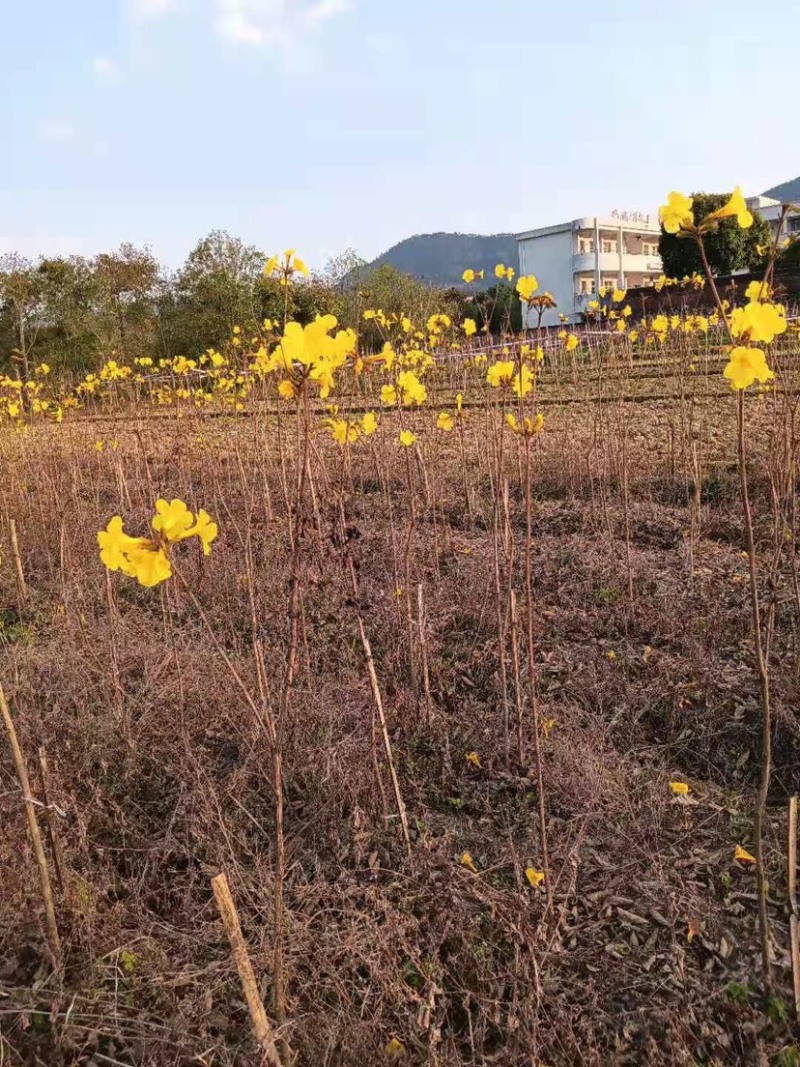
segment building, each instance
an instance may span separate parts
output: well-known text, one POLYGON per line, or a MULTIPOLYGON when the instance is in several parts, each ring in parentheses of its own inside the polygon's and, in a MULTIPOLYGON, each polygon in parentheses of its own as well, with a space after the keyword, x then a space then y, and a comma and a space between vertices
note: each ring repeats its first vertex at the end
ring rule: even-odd
MULTIPOLYGON (((587 305, 601 288, 623 288, 650 284, 663 272, 658 250, 660 227, 657 215, 615 211, 608 217, 589 217, 537 229, 518 235, 520 274, 537 276, 541 290, 551 292, 558 308, 546 311, 542 319, 543 326, 559 324, 562 313, 570 323, 580 322, 587 305)), ((535 312, 529 316, 528 327, 536 326, 537 316, 535 312)))
MULTIPOLYGON (((783 201, 764 195, 758 195, 746 199, 747 206, 751 211, 755 211, 769 224, 774 240, 783 212, 783 201)), ((791 207, 784 216, 779 240, 782 241, 786 239, 800 236, 800 207, 791 207)))

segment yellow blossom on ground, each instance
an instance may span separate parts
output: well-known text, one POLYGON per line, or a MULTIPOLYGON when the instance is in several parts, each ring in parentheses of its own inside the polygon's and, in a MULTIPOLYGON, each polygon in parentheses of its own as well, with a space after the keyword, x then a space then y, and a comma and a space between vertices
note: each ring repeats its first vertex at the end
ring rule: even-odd
POLYGON ((670 781, 669 785, 671 790, 674 795, 680 795, 684 796, 689 794, 689 788, 688 784, 681 781, 670 781))
POLYGON ((526 878, 532 888, 538 888, 545 880, 545 871, 540 871, 531 866, 528 866, 525 871, 526 878))
POLYGON ((402 430, 399 435, 399 443, 405 447, 410 447, 417 441, 415 436, 410 430, 402 430))
POLYGON ((757 380, 763 384, 775 377, 767 364, 764 352, 757 348, 737 346, 730 353, 729 361, 723 372, 724 377, 730 381, 732 390, 742 390, 747 388, 757 380))
POLYGON ((734 860, 753 865, 757 862, 755 857, 741 846, 737 844, 734 853, 734 860))
POLYGON ((684 196, 680 192, 672 192, 668 194, 667 203, 659 208, 659 217, 665 232, 675 234, 680 230, 689 228, 694 225, 694 218, 692 210, 693 198, 684 196))

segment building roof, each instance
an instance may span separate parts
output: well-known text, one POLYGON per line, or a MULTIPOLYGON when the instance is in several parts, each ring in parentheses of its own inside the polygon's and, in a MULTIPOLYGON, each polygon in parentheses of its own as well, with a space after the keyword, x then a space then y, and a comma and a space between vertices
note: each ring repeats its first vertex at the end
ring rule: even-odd
POLYGON ((636 212, 616 212, 608 216, 598 217, 584 217, 562 223, 530 230, 517 235, 518 241, 545 236, 561 232, 587 230, 593 230, 596 225, 601 229, 617 229, 621 227, 627 230, 656 235, 660 234, 660 225, 657 214, 647 214, 636 212))

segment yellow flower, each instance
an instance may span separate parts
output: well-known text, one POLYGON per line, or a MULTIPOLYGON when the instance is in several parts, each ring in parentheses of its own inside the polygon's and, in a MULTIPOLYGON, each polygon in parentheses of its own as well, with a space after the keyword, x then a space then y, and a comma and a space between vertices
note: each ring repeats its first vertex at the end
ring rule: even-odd
POLYGON ((511 266, 506 269, 506 277, 509 282, 513 280, 516 272, 511 266))
POLYGON ((133 574, 142 586, 150 588, 170 578, 172 574, 172 569, 170 561, 164 549, 151 543, 147 542, 142 547, 131 550, 128 555, 133 569, 133 574))
POLYGON ((457 412, 460 414, 462 410, 463 398, 461 393, 457 393, 455 399, 457 412))
POLYGON ((678 192, 669 192, 666 204, 661 206, 659 210, 659 217, 664 229, 668 233, 676 234, 680 229, 688 229, 694 225, 694 218, 692 210, 693 198, 684 196, 678 192))
POLYGON ((498 263, 494 269, 495 276, 499 279, 505 278, 506 274, 506 269, 504 264, 498 263))
POLYGON ((487 370, 487 375, 486 379, 488 384, 493 387, 497 387, 510 384, 515 372, 515 365, 513 361, 498 361, 491 365, 487 370))
POLYGON ((469 337, 473 335, 477 332, 477 326, 474 320, 470 318, 465 318, 462 325, 463 330, 466 336, 469 337))
POLYGON ((390 385, 384 385, 381 389, 381 403, 385 406, 395 406, 397 403, 397 394, 394 386, 390 385))
POLYGON ((169 503, 163 499, 157 499, 156 504, 156 514, 151 522, 152 528, 157 532, 162 534, 168 542, 177 542, 188 536, 187 532, 192 525, 194 517, 184 502, 179 499, 174 499, 169 503))
POLYGON ((612 293, 612 303, 621 303, 624 301, 627 294, 627 290, 618 289, 614 289, 612 293))
POLYGON ((745 290, 745 298, 751 302, 765 301, 769 299, 770 295, 770 288, 768 284, 763 281, 754 280, 749 283, 745 290))
POLYGON ((556 724, 557 719, 553 718, 549 718, 542 721, 542 732, 545 739, 547 738, 552 730, 556 724))
POLYGON ((738 185, 726 204, 722 207, 708 215, 703 221, 704 226, 710 223, 730 217, 735 217, 739 226, 743 228, 750 228, 754 221, 752 213, 748 209, 740 187, 738 185))
POLYGON ((100 550, 100 559, 108 569, 113 571, 120 570, 130 576, 134 574, 127 554, 133 549, 142 547, 148 543, 148 539, 131 537, 123 532, 123 519, 119 516, 115 516, 109 522, 106 529, 98 532, 97 539, 100 550))
POLYGON ((454 426, 454 418, 449 412, 441 412, 438 417, 437 422, 437 428, 444 431, 451 431, 454 426))
POLYGON ((411 447, 416 441, 415 435, 410 431, 406 430, 402 430, 399 435, 399 443, 404 447, 411 447))
POLYGON ((209 555, 211 550, 211 544, 216 538, 218 534, 218 529, 217 525, 210 517, 204 509, 200 509, 197 513, 196 519, 194 524, 180 539, 185 539, 193 536, 197 536, 201 543, 203 548, 204 555, 209 555))
POLYGON ((526 878, 532 888, 538 888, 545 879, 545 871, 540 871, 531 866, 528 866, 525 871, 526 878))
POLYGON ((670 781, 669 785, 673 794, 683 796, 688 795, 689 791, 689 785, 680 781, 670 781))
POLYGON ((579 339, 575 334, 571 333, 566 337, 565 346, 565 351, 570 352, 577 348, 579 344, 579 339))
POLYGON ((785 332, 787 328, 787 324, 783 306, 753 301, 742 308, 736 308, 731 312, 730 319, 731 333, 736 337, 746 337, 753 342, 768 344, 772 342, 776 336, 785 332))
POLYGON ((413 372, 404 370, 399 373, 397 379, 397 385, 402 391, 402 401, 405 406, 415 405, 420 405, 425 402, 427 396, 427 392, 425 387, 413 372))
POLYGON ((463 282, 469 284, 474 282, 476 277, 475 271, 471 269, 466 269, 463 273, 462 278, 463 282))
POLYGON ((460 865, 466 868, 476 874, 478 873, 477 869, 469 852, 464 852, 460 859, 460 865))
POLYGON ((734 860, 753 865, 757 862, 755 857, 747 851, 741 846, 737 844, 735 848, 734 856, 734 860))
POLYGON ((369 436, 377 430, 378 424, 378 419, 374 412, 368 412, 363 415, 361 426, 361 431, 365 436, 369 436))
POLYGON ((729 361, 722 374, 731 382, 731 388, 735 390, 742 390, 747 388, 757 380, 763 384, 775 377, 767 364, 764 353, 761 349, 739 346, 731 351, 729 361))
POLYGON ((348 443, 353 443, 359 437, 359 428, 351 424, 345 419, 338 418, 325 420, 324 424, 336 442, 343 446, 348 443))
POLYGON ((402 1041, 396 1037, 393 1037, 386 1045, 384 1049, 384 1054, 391 1059, 396 1059, 405 1056, 406 1048, 402 1041))
POLYGON ((477 753, 473 751, 466 753, 465 760, 470 763, 477 768, 481 768, 481 765, 479 757, 477 753))
POLYGON ((539 433, 542 429, 544 424, 544 419, 541 413, 537 414, 534 420, 525 415, 520 424, 512 413, 507 413, 505 417, 506 423, 513 432, 525 437, 532 437, 539 433))
POLYGON ((529 394, 533 388, 534 375, 527 364, 522 364, 519 372, 515 374, 512 383, 512 387, 513 391, 518 397, 523 398, 529 394))
POLYGON ((288 379, 283 379, 278 386, 278 392, 281 397, 285 399, 292 399, 295 395, 295 388, 292 382, 288 379))
POLYGON ((538 281, 534 275, 521 276, 517 281, 516 290, 522 301, 527 302, 529 301, 538 287, 538 281))

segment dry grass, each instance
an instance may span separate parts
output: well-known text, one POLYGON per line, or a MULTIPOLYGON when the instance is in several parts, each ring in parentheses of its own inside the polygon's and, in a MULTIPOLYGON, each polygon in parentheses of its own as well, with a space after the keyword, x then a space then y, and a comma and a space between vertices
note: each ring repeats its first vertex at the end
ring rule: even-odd
MULTIPOLYGON (((424 447, 429 500, 418 469, 410 573, 424 586, 433 709, 429 725, 419 686, 409 682, 406 624, 393 570, 407 530, 409 494, 388 418, 376 442, 354 447, 346 527, 360 586, 357 604, 347 584, 335 496, 337 446, 317 441, 316 516, 303 535, 300 670, 283 731, 286 819, 286 952, 288 1036, 303 1065, 384 1063, 391 1038, 402 1040, 406 1064, 762 1063, 791 1043, 790 1029, 760 1002, 753 871, 732 862, 735 844, 751 845, 758 725, 730 400, 711 398, 691 409, 704 472, 704 506, 690 561, 687 486, 680 455, 681 413, 672 401, 552 407, 536 453, 534 528, 537 663, 543 714, 555 722, 545 742, 545 782, 555 915, 524 879, 525 866, 540 865, 534 767, 504 758, 492 557, 492 493, 481 411, 473 413, 466 437, 474 519, 466 517, 457 435, 429 435, 424 447), (356 628, 356 608, 367 622, 411 827, 413 855, 407 858, 391 802, 375 781, 371 695, 356 628), (619 441, 628 421, 629 560, 636 600, 629 604, 619 441), (689 799, 673 798, 667 783, 676 777, 691 783, 689 799), (479 874, 458 864, 469 851, 479 874)), ((12 567, 0 566, 1 675, 31 767, 39 744, 48 750, 67 878, 57 906, 67 964, 62 983, 48 973, 36 879, 19 792, 5 748, 0 766, 0 1053, 6 1064, 256 1064, 244 1005, 209 883, 218 869, 226 870, 269 1009, 275 835, 268 743, 179 583, 147 591, 114 574, 108 590, 94 535, 115 513, 133 530, 145 527, 156 495, 177 496, 214 514, 222 531, 209 561, 188 550, 180 565, 224 648, 249 685, 256 682, 245 548, 250 543, 257 628, 274 702, 278 701, 286 649, 290 555, 276 429, 265 419, 120 419, 103 431, 77 423, 3 440, 0 508, 17 522, 31 600, 19 611, 12 567)), ((786 797, 798 790, 796 607, 786 575, 774 591, 773 681, 777 731, 768 856, 780 991, 790 1011, 784 871, 786 797)), ((768 560, 772 511, 765 471, 776 413, 750 403, 757 533, 768 560)), ((517 546, 525 533, 515 453, 508 452, 509 522, 517 546)), ((379 749, 380 785, 392 798, 379 749)))

